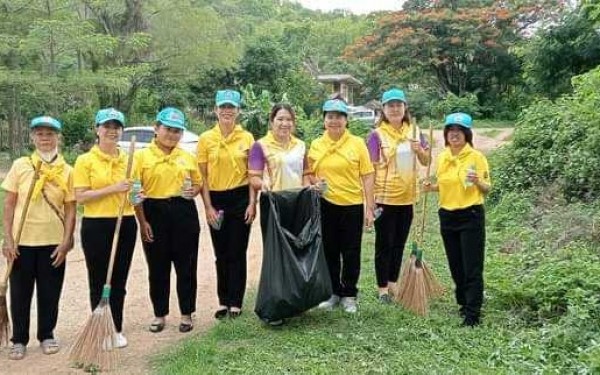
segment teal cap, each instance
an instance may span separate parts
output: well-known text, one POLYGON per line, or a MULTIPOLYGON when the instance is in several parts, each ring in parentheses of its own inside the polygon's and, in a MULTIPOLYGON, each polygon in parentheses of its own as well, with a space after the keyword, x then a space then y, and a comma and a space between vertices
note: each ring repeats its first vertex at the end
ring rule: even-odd
POLYGON ((381 100, 382 104, 385 104, 393 100, 397 100, 402 102, 406 104, 407 102, 405 94, 402 90, 395 88, 394 88, 384 92, 381 100))
POLYGON ((337 112, 342 113, 347 115, 348 114, 348 110, 347 105, 344 101, 337 99, 330 99, 332 100, 328 100, 324 103, 322 108, 323 112, 337 112))
POLYGON ((458 125, 463 127, 469 129, 472 127, 472 123, 473 121, 471 116, 465 113, 459 112, 455 113, 453 113, 446 116, 444 126, 447 126, 458 125))
POLYGON ((217 90, 215 101, 216 101, 216 106, 221 106, 227 104, 229 104, 239 108, 241 103, 241 95, 238 91, 232 90, 217 90))
POLYGON ((57 120, 49 116, 41 116, 35 118, 31 120, 30 127, 32 129, 38 127, 49 127, 54 129, 58 131, 61 131, 62 127, 61 123, 57 120))
POLYGON ((97 112, 95 119, 96 127, 112 120, 119 122, 123 127, 125 124, 125 117, 123 113, 113 108, 105 108, 107 109, 102 109, 97 112))
POLYGON ((156 121, 165 126, 179 129, 184 130, 186 129, 185 122, 185 116, 183 112, 175 108, 171 107, 166 107, 157 114, 156 121))

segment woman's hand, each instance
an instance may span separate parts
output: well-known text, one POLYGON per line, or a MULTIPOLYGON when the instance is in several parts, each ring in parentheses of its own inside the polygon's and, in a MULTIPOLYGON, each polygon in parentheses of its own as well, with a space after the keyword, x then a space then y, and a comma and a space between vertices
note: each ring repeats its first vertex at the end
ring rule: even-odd
POLYGON ((67 254, 72 247, 71 241, 70 240, 66 243, 62 243, 56 247, 56 248, 52 253, 50 257, 53 260, 51 264, 54 268, 58 268, 60 266, 65 262, 67 255, 67 254))
POLYGON ((2 252, 3 254, 9 262, 12 262, 20 255, 17 246, 15 246, 14 240, 10 237, 8 237, 3 240, 2 248, 2 252))
POLYGON ((422 184, 422 189, 421 191, 425 193, 434 192, 438 191, 438 187, 436 184, 432 184, 430 180, 424 180, 422 184))
POLYGON ((130 190, 131 186, 131 182, 127 180, 124 180, 111 185, 111 191, 114 193, 118 193, 127 192, 130 190))
POLYGON ((211 227, 215 226, 218 220, 218 214, 216 210, 211 206, 207 206, 209 207, 205 207, 205 213, 207 222, 211 227))
POLYGON ((154 239, 153 235, 153 231, 151 226, 147 221, 140 224, 140 231, 142 239, 143 242, 152 243, 154 239))
POLYGON ((248 206, 245 212, 244 219, 246 224, 249 225, 253 222, 256 214, 256 206, 254 202, 251 202, 248 206))
POLYGON ((366 209, 365 216, 364 224, 367 229, 373 228, 372 227, 375 219, 374 214, 374 207, 369 207, 366 209))

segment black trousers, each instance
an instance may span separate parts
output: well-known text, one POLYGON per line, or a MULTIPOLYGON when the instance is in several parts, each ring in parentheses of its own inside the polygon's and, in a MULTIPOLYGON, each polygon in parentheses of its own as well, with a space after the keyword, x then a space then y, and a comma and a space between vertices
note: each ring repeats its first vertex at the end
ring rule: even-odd
POLYGON ((217 292, 220 305, 231 307, 242 307, 245 292, 247 276, 247 251, 251 226, 246 224, 244 218, 245 211, 249 203, 249 189, 247 185, 224 191, 210 191, 212 205, 215 209, 224 211, 224 219, 220 230, 214 230, 211 226, 210 231, 216 259, 217 281, 217 292))
POLYGON ((20 255, 14 262, 10 280, 11 315, 13 323, 13 330, 12 343, 27 345, 29 341, 30 313, 34 287, 37 289, 37 312, 38 318, 37 339, 41 342, 46 339, 54 339, 53 332, 57 323, 60 296, 63 284, 65 271, 65 263, 56 268, 51 265, 53 261, 50 256, 58 245, 49 245, 47 246, 19 246, 20 255))
MULTIPOLYGON (((113 236, 117 218, 89 218, 83 217, 81 227, 81 238, 88 274, 88 281, 90 292, 90 303, 92 311, 96 308, 100 301, 108 270, 108 266, 113 236)), ((134 216, 124 216, 122 222, 111 282, 110 306, 116 330, 122 333, 124 300, 126 293, 126 284, 134 250, 137 232, 137 225, 134 216)))
POLYGON ((375 268, 377 283, 379 287, 386 287, 389 282, 396 282, 398 278, 402 262, 405 245, 409 234, 411 225, 413 218, 413 205, 379 205, 383 210, 381 215, 375 222, 375 228, 376 232, 375 241, 375 268))
POLYGON ((340 206, 321 199, 321 211, 323 244, 332 284, 333 294, 342 297, 356 297, 358 293, 357 286, 360 274, 361 264, 361 247, 364 219, 364 209, 363 205, 340 206))
POLYGON ((479 317, 483 300, 484 283, 483 278, 485 243, 485 214, 483 206, 478 205, 467 208, 453 211, 439 209, 441 232, 452 278, 456 286, 455 294, 457 303, 463 308, 467 316, 479 317))
POLYGON ((146 199, 143 203, 144 213, 153 231, 154 241, 150 243, 144 242, 143 247, 149 271, 149 282, 150 296, 156 317, 163 317, 169 314, 170 281, 171 265, 172 263, 176 273, 177 293, 180 311, 182 315, 190 315, 196 311, 197 274, 199 238, 200 229, 196 205, 194 201, 178 197, 163 199, 146 199))

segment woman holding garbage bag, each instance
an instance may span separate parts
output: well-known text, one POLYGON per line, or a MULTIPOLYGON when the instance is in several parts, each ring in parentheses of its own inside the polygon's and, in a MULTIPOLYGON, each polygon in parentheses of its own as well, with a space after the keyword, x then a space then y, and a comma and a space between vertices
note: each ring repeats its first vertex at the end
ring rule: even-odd
POLYGON ((197 161, 204 181, 202 195, 215 253, 217 273, 217 290, 219 306, 214 315, 217 320, 227 317, 236 318, 240 316, 245 292, 247 273, 247 261, 246 257, 251 225, 256 213, 256 191, 249 186, 248 177, 248 159, 249 151, 254 141, 252 134, 236 123, 241 103, 241 95, 237 90, 221 90, 216 93, 216 103, 215 112, 219 121, 214 127, 201 135, 198 144, 197 161))
POLYGON ((321 211, 323 242, 334 294, 327 300, 318 306, 323 309, 331 309, 340 304, 347 313, 357 312, 357 284, 359 279, 362 232, 363 225, 370 227, 374 220, 374 203, 373 198, 374 170, 369 158, 367 147, 362 139, 351 134, 347 128, 348 105, 342 100, 337 98, 328 100, 323 104, 323 110, 325 133, 311 144, 308 156, 311 169, 322 188, 321 211))
POLYGON ((145 198, 144 203, 135 207, 149 271, 150 296, 152 303, 155 317, 150 326, 150 332, 159 333, 164 329, 169 309, 171 262, 175 268, 178 300, 181 316, 179 331, 183 333, 193 330, 192 315, 196 309, 197 273, 198 251, 200 228, 197 209, 194 199, 201 189, 201 178, 197 163, 193 155, 179 148, 178 144, 186 128, 184 113, 175 108, 166 107, 157 114, 155 126, 155 138, 147 148, 137 151, 135 155, 135 161, 145 198))
POLYGON ((72 169, 58 152, 59 136, 62 127, 59 121, 49 116, 35 117, 30 124, 31 136, 35 149, 32 155, 15 160, 1 185, 6 193, 4 203, 4 238, 2 251, 8 261, 13 263, 10 275, 10 308, 13 324, 12 346, 9 352, 9 358, 13 360, 24 359, 29 338, 30 310, 34 287, 37 291, 37 306, 38 314, 37 335, 43 354, 53 354, 58 352, 60 348, 53 331, 57 323, 60 296, 64 280, 66 256, 73 246, 73 233, 75 225, 76 205, 72 182, 72 169))
POLYGON ((491 189, 488 161, 484 155, 473 148, 472 119, 467 113, 452 113, 446 117, 444 125, 444 138, 446 147, 437 159, 437 184, 424 183, 424 191, 439 191, 439 207, 440 229, 452 277, 456 287, 455 294, 460 313, 463 317, 463 326, 472 327, 479 325, 480 321, 484 287, 483 278, 485 238, 485 215, 483 205, 485 196, 491 189))
POLYGON ((249 173, 252 186, 257 190, 262 190, 261 199, 261 225, 263 240, 263 261, 255 308, 256 315, 272 326, 283 324, 283 319, 297 315, 313 307, 331 295, 331 286, 321 242, 319 197, 317 191, 301 188, 310 184, 310 173, 307 161, 305 144, 293 136, 295 124, 295 113, 289 104, 277 104, 272 108, 269 118, 271 129, 267 135, 255 143, 250 151, 249 164, 249 173))
POLYGON ((384 304, 391 303, 390 290, 394 290, 395 284, 399 275, 405 244, 409 234, 413 216, 413 207, 416 197, 416 183, 413 167, 413 162, 415 154, 422 166, 429 163, 427 150, 429 146, 426 142, 421 142, 422 137, 416 125, 412 124, 405 94, 401 89, 393 88, 383 93, 381 102, 383 106, 382 117, 378 127, 367 138, 367 147, 376 172, 375 185, 375 201, 379 215, 375 222, 375 267, 379 301, 384 304), (419 139, 413 139, 413 133, 418 135, 419 139))
MULTIPOLYGON (((78 157, 74 167, 74 185, 77 202, 83 205, 84 210, 81 225, 81 241, 87 267, 91 309, 95 309, 101 300, 103 287, 106 280, 112 243, 123 194, 131 191, 132 183, 125 178, 128 158, 125 152, 117 148, 126 119, 122 112, 112 108, 98 110, 95 119, 97 142, 90 151, 78 157)), ((132 204, 127 204, 124 209, 111 283, 110 305, 117 335, 115 348, 125 348, 128 343, 123 333, 123 311, 128 275, 136 241, 137 225, 132 204)), ((137 198, 140 202, 143 198, 138 194, 137 198)))

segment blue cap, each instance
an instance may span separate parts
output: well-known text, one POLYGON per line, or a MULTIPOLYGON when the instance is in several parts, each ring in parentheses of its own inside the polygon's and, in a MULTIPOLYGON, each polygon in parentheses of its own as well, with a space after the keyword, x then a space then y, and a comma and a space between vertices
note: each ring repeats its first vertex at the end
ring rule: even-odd
POLYGON ((384 92, 381 100, 382 104, 386 104, 390 101, 395 100, 401 101, 406 104, 407 102, 405 94, 402 90, 395 88, 389 90, 384 92))
POLYGON ((458 125, 463 127, 469 129, 472 127, 472 123, 473 121, 471 116, 467 114, 460 112, 456 113, 453 113, 449 115, 446 116, 444 126, 447 126, 458 125))
POLYGON ((31 120, 30 127, 32 129, 38 127, 47 127, 52 128, 58 131, 61 131, 62 127, 61 123, 57 120, 49 116, 41 116, 35 118, 31 120))
POLYGON ((113 108, 105 108, 107 109, 102 109, 97 112, 95 119, 96 127, 112 120, 119 122, 123 127, 125 124, 125 117, 123 113, 113 108))
POLYGON ((184 130, 186 129, 185 122, 185 116, 183 112, 175 108, 171 107, 168 107, 163 109, 157 114, 156 121, 165 126, 179 129, 184 130))
POLYGON ((347 115, 348 114, 348 110, 347 105, 344 101, 337 99, 331 99, 333 100, 328 100, 324 103, 322 108, 323 112, 339 112, 347 115))
POLYGON ((232 90, 217 90, 215 101, 216 101, 216 106, 221 106, 226 104, 230 104, 236 107, 240 107, 241 99, 241 95, 238 91, 232 90))

